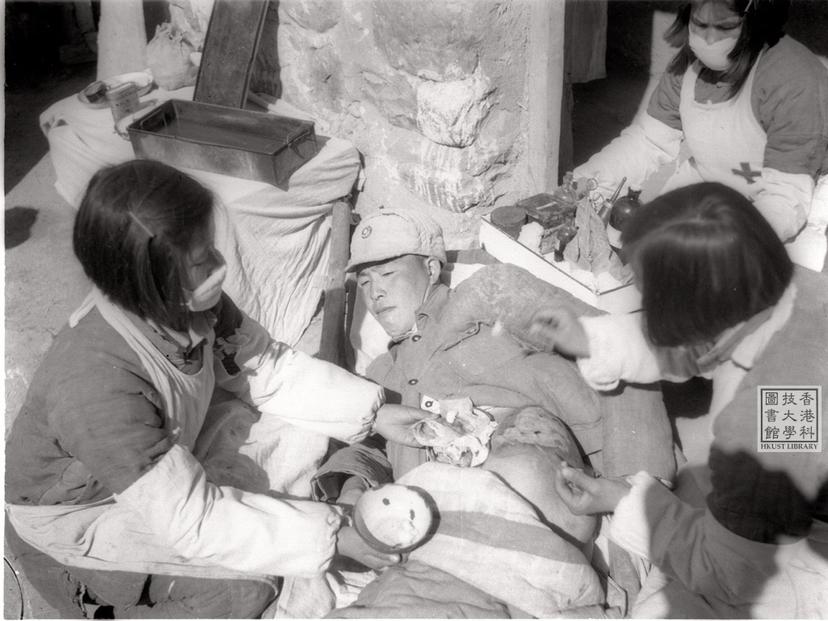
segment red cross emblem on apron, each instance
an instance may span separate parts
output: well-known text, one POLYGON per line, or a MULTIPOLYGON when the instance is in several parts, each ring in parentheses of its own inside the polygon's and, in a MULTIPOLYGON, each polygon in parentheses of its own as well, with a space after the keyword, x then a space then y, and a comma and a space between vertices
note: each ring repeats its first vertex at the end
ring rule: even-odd
POLYGON ((752 170, 748 162, 740 162, 740 169, 731 169, 733 174, 738 176, 743 177, 748 184, 752 184, 756 182, 755 179, 757 177, 761 177, 761 171, 756 171, 752 170))

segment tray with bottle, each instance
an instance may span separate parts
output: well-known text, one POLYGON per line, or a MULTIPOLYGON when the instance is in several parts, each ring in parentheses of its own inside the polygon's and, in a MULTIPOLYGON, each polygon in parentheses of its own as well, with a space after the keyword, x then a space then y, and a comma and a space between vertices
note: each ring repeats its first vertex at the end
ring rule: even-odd
POLYGON ((617 232, 609 225, 613 202, 619 206, 618 215, 629 215, 637 198, 633 193, 616 201, 619 190, 610 201, 596 198, 594 179, 574 179, 569 173, 560 188, 551 193, 537 194, 512 205, 500 207, 482 219, 480 227, 480 246, 498 260, 525 268, 536 276, 567 291, 592 306, 610 312, 632 312, 640 309, 641 299, 640 293, 633 283, 631 269, 622 262, 617 250, 610 243, 610 238, 617 240, 617 232))

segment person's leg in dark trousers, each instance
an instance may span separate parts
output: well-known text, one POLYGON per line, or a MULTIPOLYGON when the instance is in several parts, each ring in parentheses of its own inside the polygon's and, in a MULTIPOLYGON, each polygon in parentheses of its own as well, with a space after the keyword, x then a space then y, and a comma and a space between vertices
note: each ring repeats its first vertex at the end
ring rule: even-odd
MULTIPOLYGON (((673 482, 676 472, 676 462, 674 440, 672 430, 659 384, 645 385, 626 385, 611 393, 605 393, 602 398, 604 429, 604 438, 602 454, 602 475, 608 477, 619 477, 632 475, 643 470, 668 482, 673 482)), ((627 595, 629 606, 633 602, 641 586, 636 566, 629 553, 610 541, 609 560, 610 575, 627 595)))
POLYGON ((226 580, 152 575, 144 598, 149 603, 135 606, 115 608, 114 618, 258 618, 269 604, 273 601, 277 593, 271 585, 255 580, 226 580))
POLYGON ((6 519, 6 538, 9 549, 26 578, 50 606, 56 610, 60 618, 77 619, 91 616, 95 604, 100 606, 97 612, 107 614, 110 606, 115 618, 257 618, 275 598, 276 592, 271 585, 255 580, 220 580, 139 574, 128 572, 92 570, 65 566, 23 541, 6 519))
POLYGON ((66 567, 22 541, 6 518, 5 527, 6 544, 15 566, 21 570, 27 581, 45 601, 51 607, 56 610, 59 617, 73 619, 84 618, 82 606, 83 586, 70 575, 66 567))

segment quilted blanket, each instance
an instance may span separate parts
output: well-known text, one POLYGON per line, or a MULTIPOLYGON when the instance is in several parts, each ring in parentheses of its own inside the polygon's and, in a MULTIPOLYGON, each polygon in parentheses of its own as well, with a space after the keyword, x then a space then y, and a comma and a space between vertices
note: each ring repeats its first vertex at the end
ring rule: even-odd
POLYGON ((421 489, 431 497, 439 512, 439 523, 431 538, 421 547, 411 552, 406 563, 386 570, 365 588, 353 604, 330 613, 330 617, 515 617, 523 616, 546 617, 575 615, 602 616, 604 596, 598 577, 581 551, 560 537, 540 520, 533 507, 491 472, 474 468, 461 468, 431 461, 416 468, 396 482, 421 489))

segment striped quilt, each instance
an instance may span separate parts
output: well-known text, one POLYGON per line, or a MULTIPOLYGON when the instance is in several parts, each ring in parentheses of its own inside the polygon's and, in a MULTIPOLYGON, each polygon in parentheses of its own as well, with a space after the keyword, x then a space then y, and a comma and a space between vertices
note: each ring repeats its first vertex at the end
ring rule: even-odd
POLYGON ((365 589, 359 599, 347 609, 336 611, 330 616, 349 617, 394 616, 443 616, 462 602, 452 600, 462 597, 470 601, 467 587, 480 592, 473 597, 489 599, 471 616, 511 616, 516 610, 535 617, 559 616, 566 611, 591 607, 599 617, 604 594, 597 575, 581 552, 542 523, 533 507, 489 471, 431 462, 415 468, 396 482, 422 489, 434 500, 439 512, 439 524, 434 534, 424 545, 410 553, 408 564, 387 571, 365 589), (451 578, 458 582, 451 588, 444 588, 451 578), (504 605, 500 612, 492 606, 493 601, 504 605), (493 614, 480 615, 485 608, 493 614), (389 587, 383 592, 383 581, 389 587))

